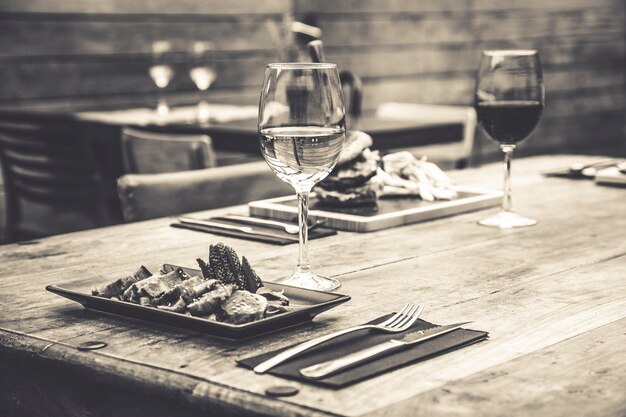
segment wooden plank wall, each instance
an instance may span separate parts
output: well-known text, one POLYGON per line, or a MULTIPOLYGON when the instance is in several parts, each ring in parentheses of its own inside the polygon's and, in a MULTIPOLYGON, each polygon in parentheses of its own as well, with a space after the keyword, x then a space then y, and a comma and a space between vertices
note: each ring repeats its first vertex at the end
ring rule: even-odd
MULTIPOLYGON (((546 109, 539 127, 532 138, 521 145, 519 151, 525 153, 570 151, 609 148, 626 153, 625 139, 625 98, 626 4, 623 0, 359 0, 295 0, 294 15, 322 27, 327 59, 355 72, 363 78, 365 87, 364 105, 371 109, 386 101, 472 105, 474 78, 482 49, 535 48, 539 50, 544 69, 546 89, 546 109)), ((480 132, 474 162, 497 156, 497 147, 480 132)))
MULTIPOLYGON (((265 0, 149 0, 28 0, 0 0, 0 107, 46 107, 82 109, 151 104, 156 100, 155 88, 146 73, 151 61, 150 47, 152 40, 170 39, 178 52, 172 59, 178 73, 169 90, 174 102, 193 100, 195 88, 187 76, 186 62, 191 40, 211 40, 216 45, 211 57, 219 76, 210 93, 214 101, 256 104, 265 63, 278 58, 273 34, 291 14, 321 26, 328 59, 359 74, 365 81, 365 107, 372 108, 385 101, 458 104, 471 104, 474 75, 482 48, 539 48, 543 60, 547 93, 547 107, 537 133, 519 149, 523 152, 571 151, 591 145, 616 148, 624 141, 626 20, 626 3, 622 0, 265 0)), ((479 137, 476 161, 495 152, 493 143, 479 137)))
MULTIPOLYGON (((215 46, 209 57, 219 76, 210 90, 209 100, 225 103, 257 104, 266 62, 276 60, 276 32, 281 33, 290 20, 291 0, 133 0, 0 0, 0 108, 83 110, 155 105, 157 98, 156 89, 148 75, 148 69, 152 62, 151 43, 157 40, 170 40, 175 51, 170 57, 177 74, 167 91, 169 102, 189 102, 196 99, 195 87, 187 75, 189 51, 194 40, 211 41, 215 46)), ((0 177, 0 243, 2 242, 4 218, 4 190, 0 177)))
POLYGON ((167 92, 175 101, 188 100, 194 96, 195 87, 188 76, 188 59, 193 40, 212 41, 215 46, 209 57, 219 76, 210 91, 212 99, 224 102, 235 101, 249 103, 257 102, 266 63, 275 59, 274 31, 280 31, 291 10, 291 0, 175 0, 87 0, 0 0, 0 107, 28 107, 83 108, 153 103, 156 99, 155 88, 147 73, 152 59, 151 46, 154 40, 169 40, 175 52, 169 57, 177 73, 167 92))

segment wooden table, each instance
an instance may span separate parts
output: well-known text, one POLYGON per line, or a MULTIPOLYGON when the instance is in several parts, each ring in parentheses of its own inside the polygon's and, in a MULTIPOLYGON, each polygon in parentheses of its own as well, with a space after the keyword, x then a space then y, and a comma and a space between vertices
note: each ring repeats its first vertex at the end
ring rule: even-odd
MULTIPOLYGON (((0 409, 3 415, 159 416, 224 415, 317 416, 432 416, 469 415, 623 416, 626 412, 626 189, 599 186, 587 181, 541 177, 540 170, 586 159, 573 156, 545 157, 513 161, 514 200, 519 211, 540 221, 536 227, 505 231, 477 226, 488 210, 366 234, 341 233, 311 243, 310 252, 318 272, 343 281, 340 292, 351 295, 353 300, 319 316, 313 323, 242 343, 218 341, 209 336, 84 310, 78 305, 44 291, 44 285, 66 281, 95 282, 125 274, 142 263, 149 266, 165 262, 192 266, 196 257, 205 256, 208 244, 223 241, 248 257, 261 276, 268 279, 291 272, 297 253, 296 245, 282 247, 170 228, 168 218, 47 238, 33 244, 0 246, 0 409), (295 383, 269 375, 260 375, 236 366, 233 359, 273 349, 323 333, 367 321, 410 301, 427 305, 422 317, 437 324, 473 320, 473 327, 491 333, 487 341, 338 390, 295 383), (298 395, 281 399, 264 396, 265 388, 279 383, 299 386, 298 395), (99 351, 81 352, 75 348, 80 342, 101 340, 109 344, 99 351)), ((501 164, 451 173, 461 184, 500 187, 501 164)), ((213 212, 246 210, 243 206, 213 212)))
MULTIPOLYGON (((81 120, 119 127, 127 125, 142 126, 152 129, 178 133, 196 133, 209 134, 212 138, 214 147, 219 151, 235 151, 250 154, 260 158, 256 115, 254 106, 242 106, 242 115, 237 115, 237 106, 213 104, 214 112, 225 113, 217 123, 199 124, 195 119, 195 106, 173 107, 171 116, 165 116, 161 119, 155 115, 153 109, 132 109, 113 111, 77 112, 76 117, 81 120)), ((459 141, 463 138, 464 120, 463 112, 458 110, 446 116, 439 114, 429 119, 428 114, 418 114, 406 119, 380 117, 373 111, 366 112, 351 128, 365 131, 373 137, 374 148, 383 150, 415 146, 459 141)))

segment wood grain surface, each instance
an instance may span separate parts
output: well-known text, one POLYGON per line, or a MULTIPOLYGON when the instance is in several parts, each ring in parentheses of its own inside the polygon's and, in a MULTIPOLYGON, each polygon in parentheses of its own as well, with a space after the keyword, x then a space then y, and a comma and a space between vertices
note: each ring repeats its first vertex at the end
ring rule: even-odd
MULTIPOLYGON (((615 153, 626 150, 624 131, 624 65, 626 49, 626 2, 619 0, 509 0, 414 0, 409 2, 396 0, 260 0, 251 5, 247 0, 179 1, 174 4, 163 0, 141 1, 106 0, 85 2, 76 0, 0 1, 0 100, 1 108, 53 108, 67 110, 93 110, 155 105, 158 95, 146 72, 151 63, 151 43, 156 40, 170 40, 176 52, 171 59, 177 73, 166 93, 171 104, 197 102, 198 96, 188 74, 189 49, 193 40, 210 40, 216 46, 209 56, 219 75, 209 91, 210 100, 217 103, 257 104, 265 63, 283 59, 276 35, 293 19, 309 22, 322 28, 327 60, 359 75, 364 81, 364 108, 373 109, 385 102, 437 103, 467 105, 473 102, 474 80, 481 49, 539 48, 544 69, 546 89, 546 108, 537 134, 543 137, 520 149, 520 153, 573 152, 600 146, 615 153)), ((473 158, 475 163, 497 158, 498 151, 479 130, 473 158)))
MULTIPOLYGON (((37 415, 45 410, 64 415, 192 415, 200 412, 212 415, 331 416, 504 415, 622 416, 626 411, 626 396, 621 384, 626 376, 626 282, 623 275, 626 268, 626 206, 623 188, 596 186, 592 182, 542 177, 541 171, 595 158, 570 156, 545 156, 513 161, 514 202, 519 212, 540 219, 536 227, 504 231, 478 226, 475 222, 494 210, 486 210, 366 234, 344 233, 311 242, 310 251, 316 272, 342 280, 340 292, 351 295, 351 301, 319 316, 310 324, 241 342, 221 341, 206 335, 85 310, 81 306, 44 291, 45 285, 70 281, 87 287, 127 273, 141 264, 153 267, 164 262, 193 266, 195 257, 206 256, 207 244, 223 241, 247 257, 266 281, 289 273, 294 265, 297 249, 170 228, 168 218, 51 237, 35 242, 0 246, 0 307, 0 409, 9 410, 8 416, 37 415), (473 327, 491 333, 487 341, 341 389, 331 390, 251 372, 236 366, 233 360, 370 320, 408 302, 425 304, 424 318, 437 324, 471 319, 473 327), (295 396, 277 400, 263 394, 267 386, 294 384, 301 391, 295 396), (77 351, 76 345, 91 340, 106 341, 107 348, 89 352, 77 351)), ((501 165, 497 164, 451 173, 462 185, 498 188, 501 182, 501 165)), ((203 213, 246 212, 243 206, 203 213)))

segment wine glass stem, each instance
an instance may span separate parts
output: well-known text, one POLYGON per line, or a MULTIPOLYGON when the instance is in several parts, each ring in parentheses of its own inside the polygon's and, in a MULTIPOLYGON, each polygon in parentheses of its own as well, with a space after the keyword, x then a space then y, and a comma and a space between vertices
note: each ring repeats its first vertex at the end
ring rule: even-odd
POLYGON ((501 148, 504 153, 504 169, 505 173, 504 178, 504 185, 502 205, 502 211, 509 212, 513 210, 512 206, 511 185, 511 167, 512 155, 515 145, 501 145, 501 148))
POLYGON ((307 221, 308 215, 309 195, 309 191, 297 191, 298 207, 299 242, 299 255, 297 267, 297 272, 310 272, 310 266, 308 256, 308 225, 307 221))

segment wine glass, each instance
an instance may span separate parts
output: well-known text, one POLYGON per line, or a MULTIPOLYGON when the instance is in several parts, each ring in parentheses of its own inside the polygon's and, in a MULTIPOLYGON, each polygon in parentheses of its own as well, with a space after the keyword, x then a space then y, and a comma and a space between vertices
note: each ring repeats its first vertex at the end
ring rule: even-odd
POLYGON ((318 290, 330 290, 340 287, 340 282, 334 279, 321 277, 311 272, 307 250, 308 232, 307 221, 309 194, 313 186, 328 175, 336 164, 345 139, 345 110, 337 68, 335 64, 325 63, 304 63, 275 63, 267 66, 260 100, 258 126, 262 153, 268 164, 279 179, 290 184, 296 190, 298 203, 299 243, 299 257, 296 271, 291 275, 278 281, 284 284, 318 290))
POLYGON ((166 62, 166 55, 171 52, 172 46, 169 41, 160 40, 152 43, 152 64, 149 70, 149 74, 155 84, 159 89, 159 95, 157 103, 157 113, 161 116, 166 116, 169 112, 169 106, 163 94, 163 90, 169 85, 174 76, 174 68, 166 62))
POLYGON ((192 46, 192 67, 189 72, 189 76, 196 86, 200 93, 200 97, 197 106, 197 117, 199 122, 206 123, 209 121, 209 106, 204 96, 204 92, 208 90, 215 80, 217 76, 216 71, 207 63, 208 59, 207 53, 213 49, 213 43, 208 41, 195 41, 192 46))
POLYGON ((504 192, 501 212, 479 221, 481 225, 505 229, 535 225, 537 221, 520 215, 514 212, 512 206, 510 177, 512 153, 518 143, 528 137, 536 127, 544 107, 544 89, 542 71, 538 52, 534 50, 493 50, 482 52, 475 93, 475 106, 479 122, 490 137, 500 143, 500 147, 504 153, 504 192))

